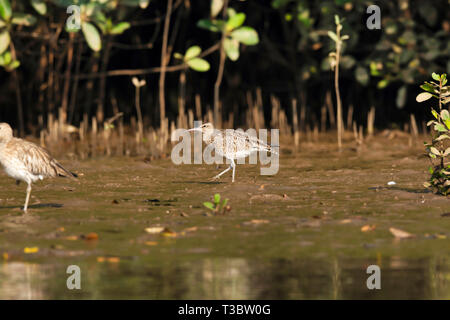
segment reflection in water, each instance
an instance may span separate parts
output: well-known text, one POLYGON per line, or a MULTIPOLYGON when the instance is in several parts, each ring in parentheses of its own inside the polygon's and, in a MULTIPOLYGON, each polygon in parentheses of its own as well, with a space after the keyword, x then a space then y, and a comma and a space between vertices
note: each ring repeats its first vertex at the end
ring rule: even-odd
POLYGON ((0 299, 135 299, 382 299, 418 298, 431 299, 450 299, 450 260, 446 257, 417 260, 403 260, 397 257, 382 260, 381 269, 381 290, 368 290, 366 286, 367 275, 366 268, 374 261, 362 261, 333 259, 329 261, 320 260, 310 261, 280 259, 267 261, 238 258, 232 259, 226 258, 204 259, 187 262, 171 261, 151 263, 146 266, 139 259, 117 263, 84 262, 79 264, 82 271, 81 290, 67 290, 66 285, 66 271, 67 265, 57 264, 37 264, 18 262, 6 262, 0 264, 0 299))
POLYGON ((45 299, 45 293, 43 289, 43 285, 48 279, 47 275, 44 271, 41 265, 37 264, 18 262, 13 262, 7 263, 0 264, 0 298, 4 300, 7 299, 45 299))

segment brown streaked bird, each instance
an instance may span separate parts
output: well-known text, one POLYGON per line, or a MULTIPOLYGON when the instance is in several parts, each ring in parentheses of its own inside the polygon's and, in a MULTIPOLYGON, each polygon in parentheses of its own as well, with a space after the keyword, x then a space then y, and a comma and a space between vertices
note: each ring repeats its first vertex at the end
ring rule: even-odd
POLYGON ((7 174, 18 182, 22 181, 28 184, 26 198, 23 211, 27 212, 32 187, 32 183, 45 178, 55 177, 59 176, 64 177, 76 178, 77 175, 67 170, 53 158, 47 150, 31 142, 21 139, 13 137, 13 131, 9 124, 5 123, 0 123, 0 162, 7 174))
POLYGON ((229 160, 230 160, 230 166, 219 174, 213 177, 214 180, 219 178, 228 171, 232 169, 232 182, 235 182, 235 171, 236 165, 234 161, 236 159, 245 158, 254 152, 265 151, 275 154, 279 154, 273 149, 280 147, 266 144, 265 142, 245 132, 239 130, 229 129, 223 130, 214 128, 213 124, 209 123, 206 123, 198 127, 186 130, 189 131, 196 131, 201 132, 203 141, 207 144, 213 144, 215 152, 229 160))

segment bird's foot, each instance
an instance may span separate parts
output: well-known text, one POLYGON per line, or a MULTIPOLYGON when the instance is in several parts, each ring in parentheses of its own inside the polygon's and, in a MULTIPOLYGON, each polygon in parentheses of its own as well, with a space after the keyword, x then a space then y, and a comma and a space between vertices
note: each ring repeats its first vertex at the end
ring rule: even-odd
POLYGON ((210 179, 211 181, 215 181, 219 179, 220 177, 220 175, 217 175, 215 176, 210 179))

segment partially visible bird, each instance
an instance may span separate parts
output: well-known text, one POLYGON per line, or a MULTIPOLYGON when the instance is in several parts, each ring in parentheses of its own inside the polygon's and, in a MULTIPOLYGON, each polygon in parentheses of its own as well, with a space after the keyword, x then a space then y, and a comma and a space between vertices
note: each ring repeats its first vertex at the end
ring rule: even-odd
POLYGON ((13 131, 9 124, 5 123, 0 123, 0 162, 7 174, 18 182, 23 181, 28 184, 25 202, 23 210, 27 212, 32 186, 31 188, 32 183, 45 178, 58 176, 65 177, 76 178, 77 175, 67 170, 53 158, 47 150, 33 143, 17 138, 13 137, 13 131))
POLYGON ((217 179, 232 168, 232 183, 235 179, 235 169, 236 165, 234 161, 236 159, 244 158, 248 156, 253 152, 264 151, 270 152, 274 154, 278 154, 272 147, 261 140, 245 132, 239 130, 229 129, 223 130, 215 129, 211 123, 206 123, 198 127, 187 130, 190 131, 197 131, 202 132, 203 141, 207 144, 213 144, 215 152, 229 160, 230 160, 230 166, 225 170, 212 178, 217 179))

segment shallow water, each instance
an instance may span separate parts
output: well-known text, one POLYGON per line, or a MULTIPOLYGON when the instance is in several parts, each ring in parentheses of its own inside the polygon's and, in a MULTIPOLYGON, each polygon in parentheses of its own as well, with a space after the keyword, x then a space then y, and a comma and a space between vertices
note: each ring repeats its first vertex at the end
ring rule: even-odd
POLYGON ((421 147, 409 148, 405 142, 376 138, 359 152, 347 147, 342 153, 334 152, 334 146, 305 144, 297 154, 285 149, 281 156, 279 173, 274 176, 260 176, 258 165, 241 165, 237 167, 235 184, 231 184, 231 174, 225 174, 219 182, 210 182, 209 178, 226 168, 206 165, 173 165, 170 159, 147 162, 142 158, 101 158, 82 161, 61 161, 67 168, 80 173, 79 183, 64 179, 46 180, 35 185, 32 194, 30 212, 25 215, 20 211, 25 195, 25 185, 16 186, 13 180, 3 175, 0 182, 0 299, 140 298, 147 299, 309 299, 450 298, 450 213, 449 199, 427 192, 421 184, 427 179, 428 160, 421 156, 421 147), (208 214, 202 203, 211 199, 215 192, 228 199, 232 210, 222 215, 208 214), (68 265, 78 265, 81 269, 81 290, 68 290, 66 285, 68 265), (381 290, 368 290, 366 268, 373 264, 381 267, 381 290), (392 227, 415 234, 413 239, 398 240, 388 231, 392 227), (161 234, 148 234, 144 228, 161 226, 170 230, 161 234), (376 225, 373 231, 362 232, 361 227, 376 225), (388 186, 387 181, 396 181, 396 186, 388 186))

